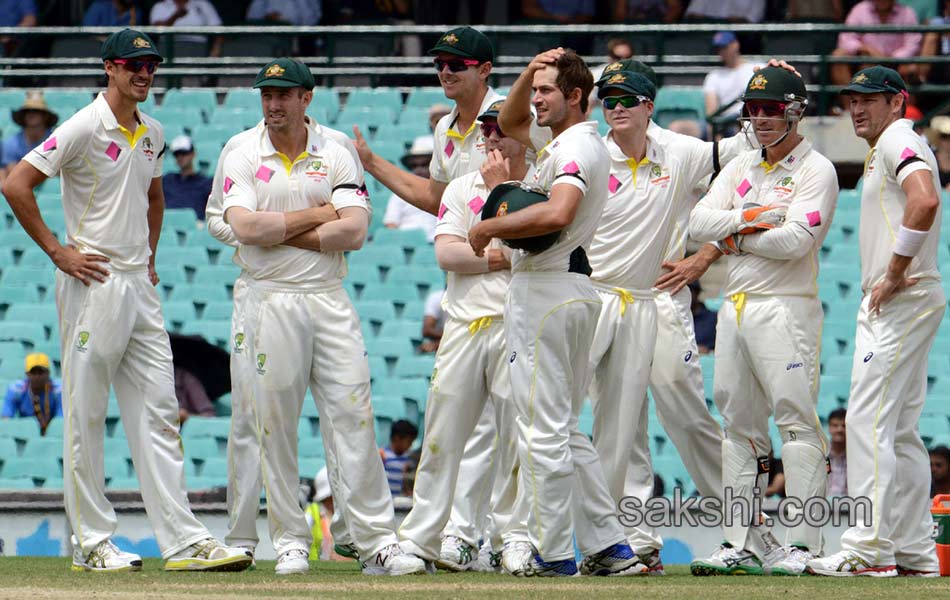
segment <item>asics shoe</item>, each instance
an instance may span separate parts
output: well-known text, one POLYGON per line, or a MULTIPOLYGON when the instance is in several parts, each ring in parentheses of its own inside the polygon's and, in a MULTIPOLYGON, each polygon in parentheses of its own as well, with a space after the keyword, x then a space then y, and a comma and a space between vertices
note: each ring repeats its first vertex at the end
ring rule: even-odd
POLYGON ((616 576, 639 575, 648 574, 648 567, 640 561, 626 542, 613 545, 600 552, 585 557, 580 566, 580 574, 592 576, 616 576))
POLYGON ((844 550, 830 556, 821 558, 815 558, 807 562, 806 569, 809 574, 842 577, 859 576, 882 577, 894 577, 898 575, 897 565, 872 565, 852 552, 844 550))
POLYGON ((729 544, 725 542, 708 558, 694 560, 690 564, 691 573, 695 576, 730 575, 759 575, 763 574, 762 562, 749 550, 738 550, 729 544))
POLYGON ((83 555, 82 549, 78 543, 74 543, 73 558, 71 569, 77 571, 112 572, 133 571, 141 571, 143 563, 141 557, 135 554, 122 551, 110 540, 105 540, 97 545, 89 554, 83 555))

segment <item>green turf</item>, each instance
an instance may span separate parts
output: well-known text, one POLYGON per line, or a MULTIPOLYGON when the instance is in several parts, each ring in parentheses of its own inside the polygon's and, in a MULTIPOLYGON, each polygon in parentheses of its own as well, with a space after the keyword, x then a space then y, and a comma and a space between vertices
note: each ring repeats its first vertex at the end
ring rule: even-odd
POLYGON ((594 600, 621 598, 628 600, 642 593, 652 597, 712 600, 735 600, 739 598, 766 598, 772 600, 799 598, 810 600, 828 597, 895 600, 950 597, 950 579, 868 578, 691 577, 686 567, 671 567, 666 577, 521 579, 501 575, 444 573, 396 578, 362 576, 354 563, 319 563, 306 575, 279 578, 273 575, 273 561, 261 561, 255 571, 240 573, 165 573, 159 560, 146 558, 144 570, 138 573, 72 573, 67 558, 48 558, 0 557, 0 598, 174 598, 193 596, 208 598, 248 597, 265 598, 363 598, 387 600, 408 594, 429 597, 476 598, 480 600, 529 597, 556 600, 567 598, 594 600))

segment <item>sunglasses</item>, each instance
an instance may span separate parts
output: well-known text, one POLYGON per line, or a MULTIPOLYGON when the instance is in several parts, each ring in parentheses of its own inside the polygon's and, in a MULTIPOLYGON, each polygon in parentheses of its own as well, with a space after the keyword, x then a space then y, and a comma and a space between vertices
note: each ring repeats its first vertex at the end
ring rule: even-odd
POLYGON ((625 95, 623 96, 608 96, 602 100, 603 107, 607 110, 613 110, 619 105, 625 108, 634 108, 645 102, 649 101, 649 98, 637 95, 625 95))
POLYGON ((489 139, 492 133, 496 133, 500 138, 506 137, 499 126, 496 121, 495 123, 482 123, 480 126, 481 132, 484 138, 489 139))
POLYGON ((785 116, 786 104, 778 102, 748 102, 745 106, 745 110, 750 116, 755 117, 776 118, 785 116))
POLYGON ((138 73, 143 68, 145 68, 148 74, 154 74, 158 66, 158 62, 154 61, 133 60, 127 59, 114 59, 113 62, 122 66, 127 70, 134 73, 138 73))
POLYGON ((435 59, 434 64, 438 72, 441 72, 445 67, 449 68, 450 72, 456 73, 464 71, 470 67, 480 65, 479 61, 472 59, 455 59, 447 60, 435 59))

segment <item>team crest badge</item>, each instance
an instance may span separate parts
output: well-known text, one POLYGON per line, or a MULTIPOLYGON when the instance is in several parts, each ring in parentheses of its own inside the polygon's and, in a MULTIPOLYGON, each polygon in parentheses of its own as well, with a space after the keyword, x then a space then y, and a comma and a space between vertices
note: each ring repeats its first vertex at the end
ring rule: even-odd
POLYGON ((494 112, 498 112, 500 111, 504 101, 496 101, 490 106, 488 110, 494 112))
POLYGON ((749 90, 764 90, 768 82, 768 81, 761 73, 754 76, 749 85, 749 90))
POLYGON ((277 64, 270 66, 265 73, 265 77, 281 77, 285 73, 285 69, 277 64))
POLYGON ((321 168, 322 164, 322 160, 316 160, 312 161, 311 166, 313 170, 318 170, 321 168))
POLYGON ((852 79, 851 83, 854 84, 862 84, 868 80, 868 78, 866 74, 862 73, 860 73, 852 79))
POLYGON ((654 164, 651 168, 651 176, 655 178, 661 176, 662 174, 662 169, 659 164, 654 164))
POLYGON ((504 200, 499 206, 496 212, 496 217, 500 217, 504 216, 508 214, 508 203, 504 200))
POLYGON ((137 37, 133 40, 132 45, 136 48, 140 49, 147 48, 151 48, 151 44, 148 41, 141 37, 137 37))
POLYGON ((788 176, 779 181, 782 186, 788 186, 793 182, 792 177, 788 176))
POLYGON ((604 73, 608 73, 622 69, 622 63, 618 61, 610 64, 604 68, 604 73))
POLYGON ((258 365, 257 372, 262 375, 267 372, 264 367, 266 362, 266 354, 262 353, 257 355, 257 367, 258 365))
POLYGON ((80 331, 77 338, 77 348, 80 352, 84 352, 87 350, 87 346, 90 335, 88 331, 80 331))
POLYGON ((442 39, 442 41, 450 45, 455 45, 458 41, 458 37, 453 33, 445 35, 442 39))
POLYGON ((608 79, 607 84, 613 84, 622 83, 626 81, 626 76, 622 74, 615 74, 608 79))
POLYGON ((236 333, 234 340, 234 353, 242 353, 244 349, 245 335, 244 333, 236 333))

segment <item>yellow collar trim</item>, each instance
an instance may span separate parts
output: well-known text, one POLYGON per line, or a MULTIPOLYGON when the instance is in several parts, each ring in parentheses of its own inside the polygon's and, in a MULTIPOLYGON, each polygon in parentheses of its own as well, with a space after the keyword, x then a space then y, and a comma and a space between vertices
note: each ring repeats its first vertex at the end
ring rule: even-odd
POLYGON ((292 160, 286 155, 281 152, 277 151, 276 154, 280 158, 283 165, 288 175, 290 175, 292 171, 293 166, 298 162, 305 159, 310 155, 305 151, 301 152, 296 158, 292 160))
POLYGON ((124 135, 132 149, 134 149, 141 138, 148 131, 148 127, 142 123, 139 122, 134 133, 130 131, 122 125, 118 125, 120 132, 124 135))
POLYGON ((447 137, 457 139, 463 141, 471 134, 474 132, 478 123, 477 119, 472 122, 472 124, 464 134, 459 133, 454 129, 454 125, 447 130, 447 137))
POLYGON ((781 163, 777 163, 773 165, 769 164, 766 160, 764 160, 758 165, 761 167, 765 170, 766 173, 770 173, 781 163))

